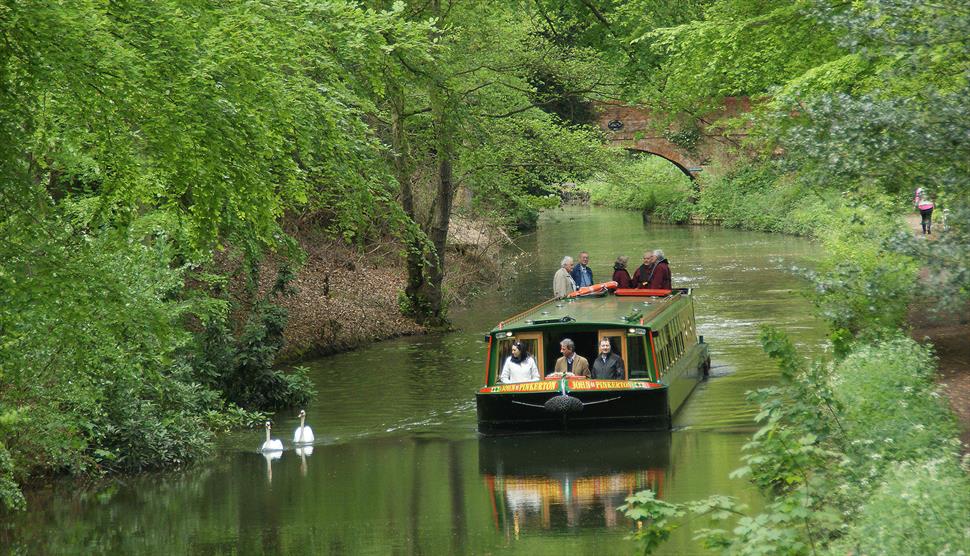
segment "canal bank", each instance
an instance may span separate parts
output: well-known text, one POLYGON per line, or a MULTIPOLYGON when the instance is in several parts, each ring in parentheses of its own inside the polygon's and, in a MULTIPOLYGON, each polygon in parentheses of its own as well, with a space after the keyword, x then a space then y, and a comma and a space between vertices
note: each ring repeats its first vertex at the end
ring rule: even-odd
MULTIPOLYGON (((287 320, 283 332, 283 344, 276 362, 289 364, 345 351, 392 338, 427 333, 425 329, 402 311, 400 297, 406 286, 406 270, 401 254, 405 248, 393 237, 362 248, 351 246, 316 228, 291 226, 288 230, 306 257, 286 285, 286 295, 272 296, 272 302, 286 310, 287 320)), ((451 225, 446 267, 445 288, 449 306, 458 308, 477 292, 494 287, 500 268, 500 251, 509 241, 506 235, 487 222, 453 218, 451 225)), ((242 258, 230 251, 218 258, 217 265, 220 272, 233 277, 230 286, 233 298, 239 301, 235 319, 239 324, 249 316, 254 300, 267 298, 279 278, 279 268, 290 263, 283 257, 269 252, 259 264, 256 293, 248 293, 242 258)))

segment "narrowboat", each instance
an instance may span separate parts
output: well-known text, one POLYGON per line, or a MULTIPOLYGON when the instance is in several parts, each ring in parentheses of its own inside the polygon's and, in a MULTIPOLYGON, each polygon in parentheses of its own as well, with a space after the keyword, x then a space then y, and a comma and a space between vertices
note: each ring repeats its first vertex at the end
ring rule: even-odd
POLYGON ((699 382, 705 378, 710 367, 709 348, 697 333, 692 290, 684 288, 669 290, 615 289, 615 283, 597 284, 582 294, 563 299, 551 299, 499 323, 486 337, 488 344, 484 384, 476 394, 478 431, 485 435, 528 432, 594 429, 643 430, 670 430, 672 419, 699 382), (620 356, 624 364, 622 376, 611 379, 598 379, 554 372, 557 359, 561 357, 561 342, 568 337, 575 345, 575 353, 584 357, 592 365, 601 341, 608 340, 614 353, 620 356), (500 374, 514 342, 522 342, 536 362, 539 372, 539 381, 501 383, 500 374))

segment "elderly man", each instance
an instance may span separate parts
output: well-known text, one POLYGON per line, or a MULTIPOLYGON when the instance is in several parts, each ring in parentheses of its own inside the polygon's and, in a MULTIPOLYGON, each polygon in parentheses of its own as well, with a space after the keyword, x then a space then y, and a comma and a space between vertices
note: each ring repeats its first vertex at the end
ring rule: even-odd
POLYGON ((592 272, 588 265, 589 259, 589 254, 584 251, 579 254, 578 261, 571 272, 571 275, 575 283, 577 288, 580 288, 593 285, 592 272))
POLYGON ((648 251, 643 254, 643 262, 635 272, 632 278, 633 287, 638 288, 648 288, 651 273, 653 269, 653 251, 648 251))
POLYGON ((571 275, 574 265, 572 257, 566 255, 561 262, 561 268, 554 274, 553 284, 554 296, 557 298, 562 298, 577 289, 576 285, 571 275))
POLYGON ((625 375, 624 364, 622 358, 618 355, 612 352, 612 346, 609 339, 603 338, 600 342, 599 353, 595 359, 592 366, 592 378, 597 379, 608 379, 619 380, 623 379, 625 375))
POLYGON ((658 249, 653 252, 653 268, 648 279, 648 288, 653 289, 658 289, 667 290, 672 289, 671 273, 668 262, 664 255, 663 251, 658 249))
POLYGON ((560 343, 562 356, 556 362, 554 372, 555 377, 580 375, 588 378, 590 375, 590 368, 587 359, 575 353, 575 344, 570 338, 564 338, 560 343))

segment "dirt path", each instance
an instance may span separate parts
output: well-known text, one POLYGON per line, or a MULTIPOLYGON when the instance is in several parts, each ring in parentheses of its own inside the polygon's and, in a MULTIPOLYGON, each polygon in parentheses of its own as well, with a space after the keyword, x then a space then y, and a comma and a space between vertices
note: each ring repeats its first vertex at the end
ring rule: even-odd
MULTIPOLYGON (((918 341, 929 341, 935 346, 940 368, 939 380, 962 427, 961 439, 963 443, 965 452, 970 453, 970 307, 964 307, 945 314, 923 314, 911 311, 909 320, 912 327, 912 337, 918 341)), ((911 215, 906 219, 914 233, 922 235, 919 215, 911 215)), ((932 241, 938 232, 934 230, 928 240, 932 241)))

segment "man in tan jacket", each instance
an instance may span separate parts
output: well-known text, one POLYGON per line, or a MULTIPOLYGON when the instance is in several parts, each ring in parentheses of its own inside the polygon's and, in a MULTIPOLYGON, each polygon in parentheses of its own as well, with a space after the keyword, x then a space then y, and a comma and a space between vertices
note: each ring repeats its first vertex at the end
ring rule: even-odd
POLYGON ((567 376, 580 375, 588 378, 590 375, 590 368, 587 359, 575 353, 575 344, 571 339, 565 338, 560 342, 562 356, 555 362, 555 375, 567 376))

